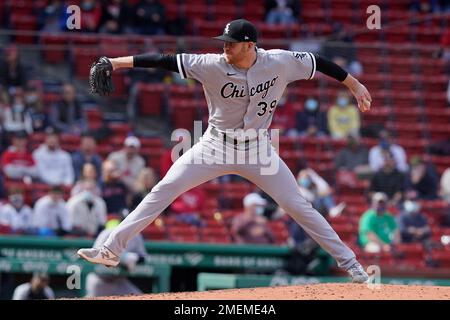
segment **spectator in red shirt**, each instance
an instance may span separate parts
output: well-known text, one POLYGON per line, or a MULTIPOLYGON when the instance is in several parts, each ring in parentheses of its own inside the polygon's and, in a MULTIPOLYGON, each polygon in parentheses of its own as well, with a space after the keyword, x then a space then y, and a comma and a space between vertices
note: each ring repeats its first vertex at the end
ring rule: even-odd
POLYGON ((206 193, 200 188, 198 187, 187 191, 180 196, 171 204, 170 208, 171 212, 175 213, 177 220, 194 225, 201 226, 202 224, 201 218, 200 214, 205 204, 206 198, 206 193))
POLYGON ((99 1, 93 0, 82 0, 81 4, 80 4, 82 20, 81 18, 81 28, 83 32, 97 32, 100 26, 100 22, 102 17, 102 9, 99 1))
POLYGON ((37 176, 37 170, 34 159, 31 154, 27 149, 27 135, 25 131, 20 131, 15 133, 12 139, 12 144, 3 154, 1 160, 4 175, 10 179, 23 179, 27 177, 33 178, 37 176))
POLYGON ((265 244, 270 244, 275 243, 275 238, 268 225, 267 220, 263 215, 265 206, 267 205, 267 200, 263 198, 257 193, 250 193, 244 198, 243 202, 245 211, 241 214, 234 217, 231 224, 231 231, 235 242, 240 243, 265 244))

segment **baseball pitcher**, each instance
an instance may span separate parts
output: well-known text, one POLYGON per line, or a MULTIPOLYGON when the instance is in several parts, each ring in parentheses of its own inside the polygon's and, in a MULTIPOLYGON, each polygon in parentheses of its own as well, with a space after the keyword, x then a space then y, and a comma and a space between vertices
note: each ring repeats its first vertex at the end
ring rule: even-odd
POLYGON ((294 81, 312 79, 318 71, 343 83, 355 97, 361 112, 370 110, 371 97, 364 85, 336 64, 316 54, 305 52, 295 52, 283 50, 265 50, 257 47, 257 30, 248 20, 240 19, 227 23, 222 34, 214 39, 223 41, 223 54, 146 54, 115 58, 101 57, 91 68, 90 80, 92 91, 102 95, 112 91, 111 77, 112 71, 122 68, 160 68, 180 73, 181 77, 194 79, 202 83, 209 111, 208 127, 199 141, 175 162, 165 176, 119 226, 115 228, 103 245, 97 248, 81 249, 77 253, 88 261, 109 266, 118 266, 121 254, 129 241, 155 220, 162 211, 181 194, 192 188, 221 175, 236 174, 248 179, 269 195, 321 246, 337 261, 339 267, 348 272, 353 282, 362 283, 368 280, 368 276, 349 247, 344 244, 323 216, 314 209, 300 194, 296 179, 270 143, 270 135, 266 134, 279 101, 287 85, 294 81), (242 159, 251 159, 248 161, 235 161, 242 159))

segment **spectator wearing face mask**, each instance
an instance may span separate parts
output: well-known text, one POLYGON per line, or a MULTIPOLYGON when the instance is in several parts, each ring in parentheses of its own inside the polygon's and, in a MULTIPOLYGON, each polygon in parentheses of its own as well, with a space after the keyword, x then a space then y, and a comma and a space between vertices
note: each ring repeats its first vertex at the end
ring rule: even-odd
POLYGON ((399 215, 398 222, 401 239, 402 243, 425 243, 431 236, 431 229, 429 225, 426 217, 421 213, 421 209, 420 204, 414 201, 408 200, 403 203, 403 208, 399 215))
POLYGON ((2 125, 5 132, 9 136, 20 131, 24 131, 28 133, 33 133, 32 120, 30 113, 26 108, 24 93, 21 88, 17 88, 14 93, 12 97, 12 102, 10 106, 6 106, 3 111, 2 120, 2 125))
POLYGON ((299 185, 299 189, 301 194, 305 199, 313 204, 313 207, 324 215, 329 215, 333 217, 338 216, 346 206, 344 202, 336 205, 332 194, 332 190, 329 184, 318 174, 312 168, 305 168, 300 170, 297 176, 297 180, 299 185))
POLYGON ((361 216, 359 224, 359 242, 366 252, 375 253, 382 251, 389 252, 393 243, 398 243, 399 239, 398 227, 395 218, 391 213, 387 211, 387 197, 385 193, 377 192, 372 197, 372 207, 361 216))
POLYGON ((66 203, 63 197, 63 189, 59 186, 54 186, 49 190, 48 194, 40 198, 36 203, 34 208, 35 212, 33 225, 37 230, 38 235, 46 236, 65 235, 71 231, 71 226, 66 203))
POLYGON ((380 170, 384 164, 384 152, 389 151, 392 155, 395 161, 396 168, 400 171, 404 172, 408 171, 408 167, 406 153, 403 147, 395 143, 390 134, 387 130, 382 130, 379 134, 379 141, 378 145, 372 147, 369 152, 369 164, 373 172, 380 170))
POLYGON ((328 121, 328 126, 332 137, 336 139, 342 139, 346 138, 351 134, 359 134, 360 126, 360 116, 359 112, 357 108, 350 100, 349 94, 343 91, 338 94, 336 101, 336 104, 332 106, 329 110, 327 115, 328 121))
POLYGON ((270 229, 266 219, 263 215, 265 208, 267 204, 267 200, 263 198, 257 193, 250 193, 244 197, 243 203, 244 207, 244 212, 234 217, 231 224, 231 231, 233 238, 236 243, 268 244, 275 243, 275 239, 270 229))
POLYGON ((304 110, 298 113, 296 117, 296 129, 298 133, 302 136, 322 136, 328 134, 326 114, 322 111, 320 109, 319 101, 313 97, 309 97, 305 102, 304 106, 304 110))
POLYGON ((9 192, 8 203, 2 206, 0 210, 0 225, 8 226, 13 233, 22 233, 20 234, 30 233, 33 226, 33 210, 29 206, 25 204, 24 198, 23 191, 19 189, 14 189, 9 192))
POLYGON ((25 92, 25 108, 31 117, 32 129, 33 132, 43 132, 50 124, 48 112, 45 105, 42 97, 43 93, 41 89, 36 86, 30 85, 25 92))
POLYGON ((92 181, 84 181, 83 191, 72 197, 68 201, 67 205, 70 222, 72 226, 72 233, 82 236, 95 237, 103 229, 107 220, 106 202, 100 197, 96 195, 96 184, 92 181))

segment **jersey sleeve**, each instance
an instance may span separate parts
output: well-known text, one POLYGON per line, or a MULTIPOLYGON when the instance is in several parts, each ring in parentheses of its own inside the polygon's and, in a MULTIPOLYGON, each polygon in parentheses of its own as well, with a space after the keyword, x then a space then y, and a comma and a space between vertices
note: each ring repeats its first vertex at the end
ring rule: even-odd
POLYGON ((200 81, 202 84, 209 77, 213 76, 212 69, 217 61, 217 55, 211 54, 189 54, 183 53, 181 54, 177 54, 177 64, 180 76, 184 79, 194 79, 200 81))
POLYGON ((313 78, 315 74, 316 68, 316 62, 315 58, 313 54, 309 52, 284 51, 282 58, 286 69, 287 79, 288 83, 298 80, 308 80, 313 78))

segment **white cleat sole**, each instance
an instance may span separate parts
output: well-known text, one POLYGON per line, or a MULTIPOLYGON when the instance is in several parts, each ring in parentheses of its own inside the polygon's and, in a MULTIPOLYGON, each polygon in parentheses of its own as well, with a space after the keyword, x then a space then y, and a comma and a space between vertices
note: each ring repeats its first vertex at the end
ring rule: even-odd
POLYGON ((105 260, 100 260, 91 258, 85 255, 80 251, 82 250, 78 250, 77 253, 79 256, 85 260, 94 264, 103 265, 107 267, 115 267, 120 263, 118 262, 111 261, 105 260))

